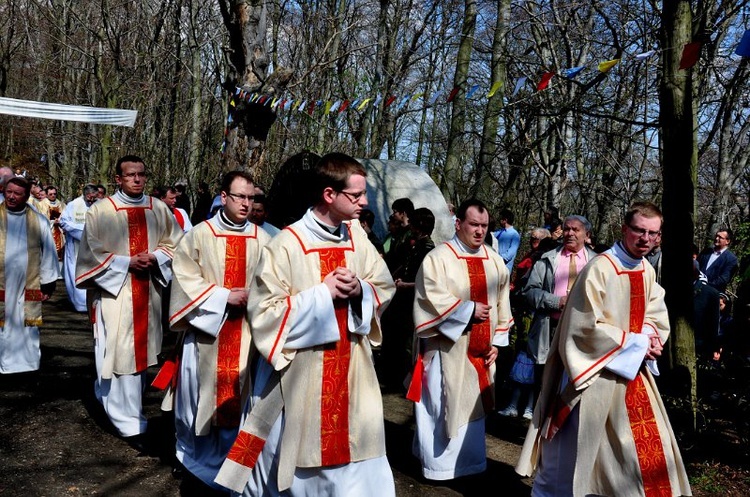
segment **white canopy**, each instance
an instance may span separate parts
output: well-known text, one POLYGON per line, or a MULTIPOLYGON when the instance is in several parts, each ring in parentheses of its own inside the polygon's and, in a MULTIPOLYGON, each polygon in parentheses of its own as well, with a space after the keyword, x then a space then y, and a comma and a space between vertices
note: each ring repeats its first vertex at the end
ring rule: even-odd
POLYGON ((109 124, 121 126, 133 127, 137 116, 137 110, 128 110, 57 104, 32 101, 0 97, 0 114, 4 114, 27 117, 101 124, 109 124))

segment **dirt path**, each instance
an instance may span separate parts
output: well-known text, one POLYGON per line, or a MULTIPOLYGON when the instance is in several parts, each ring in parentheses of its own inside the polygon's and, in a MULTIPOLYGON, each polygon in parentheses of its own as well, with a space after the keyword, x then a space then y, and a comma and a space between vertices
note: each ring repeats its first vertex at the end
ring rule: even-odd
MULTIPOLYGON (((157 441, 154 456, 141 456, 117 436, 93 395, 94 373, 92 335, 85 316, 73 311, 66 298, 63 282, 60 281, 54 298, 44 305, 45 325, 42 329, 42 359, 40 372, 0 376, 0 496, 72 496, 93 495, 122 496, 173 496, 204 493, 172 476, 173 454, 173 436, 170 418, 159 410, 160 396, 158 392, 148 392, 146 404, 150 436, 157 441)), ((413 423, 410 403, 397 394, 385 394, 384 399, 386 418, 387 451, 393 470, 399 496, 437 496, 478 495, 503 489, 503 495, 525 497, 530 493, 529 482, 518 478, 512 470, 525 432, 524 422, 492 419, 488 421, 488 471, 481 475, 438 485, 426 482, 420 475, 419 464, 411 454, 413 423)))

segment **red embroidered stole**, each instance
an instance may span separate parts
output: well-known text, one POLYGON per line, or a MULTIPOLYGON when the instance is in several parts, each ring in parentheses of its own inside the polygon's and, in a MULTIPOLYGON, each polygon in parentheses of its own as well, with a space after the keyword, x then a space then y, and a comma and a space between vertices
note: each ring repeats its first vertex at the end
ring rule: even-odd
MULTIPOLYGON (((321 455, 322 467, 350 463, 349 428, 349 395, 348 376, 351 353, 351 342, 348 331, 348 301, 338 299, 333 301, 340 338, 337 342, 326 346, 323 356, 323 363, 321 409, 321 455)), ((321 281, 331 272, 338 267, 346 267, 345 248, 332 248, 319 251, 321 267, 321 281)))
MULTIPOLYGON (((491 337, 490 322, 487 320, 480 323, 473 323, 469 333, 468 359, 477 372, 482 401, 486 413, 493 409, 493 398, 490 377, 490 370, 485 364, 485 356, 491 346, 491 337)), ((467 263, 470 286, 470 297, 472 301, 488 304, 488 297, 486 277, 482 258, 465 258, 467 263)))
MULTIPOLYGON (((644 486, 645 497, 671 497, 672 493, 669 480, 669 475, 658 428, 642 375, 639 373, 634 380, 628 383, 625 400, 644 486)), ((645 290, 642 272, 628 272, 630 283, 630 333, 641 333, 643 323, 645 316, 645 290)))
MULTIPOLYGON (((240 396, 240 360, 242 329, 244 313, 238 312, 230 314, 221 329, 218 336, 218 348, 216 376, 216 425, 225 428, 239 427, 241 414, 240 396)), ((226 241, 224 288, 246 288, 247 266, 246 237, 234 236, 227 236, 226 241)))
MULTIPOLYGON (((148 345, 150 281, 149 272, 145 271, 130 273, 131 281, 134 337, 135 364, 137 373, 148 368, 148 345)), ((144 208, 126 208, 128 220, 128 228, 130 257, 148 251, 148 231, 144 208)))

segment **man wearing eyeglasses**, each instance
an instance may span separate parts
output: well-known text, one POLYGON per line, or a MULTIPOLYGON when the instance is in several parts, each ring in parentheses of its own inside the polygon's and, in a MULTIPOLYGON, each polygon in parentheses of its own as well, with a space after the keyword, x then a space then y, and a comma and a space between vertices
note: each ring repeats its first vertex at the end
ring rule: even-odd
POLYGON ((280 232, 262 250, 261 259, 250 289, 247 309, 255 346, 261 355, 254 372, 253 392, 249 416, 215 481, 244 495, 321 495, 395 496, 393 476, 386 456, 382 400, 372 361, 371 346, 381 343, 379 319, 394 292, 394 285, 385 263, 356 221, 366 204, 366 170, 354 159, 338 152, 323 156, 314 168, 314 184, 317 200, 301 219, 280 232))
POLYGON ((64 262, 64 278, 69 300, 77 312, 86 312, 86 290, 77 288, 75 284, 75 268, 88 209, 98 200, 98 190, 95 184, 89 184, 84 187, 82 195, 67 204, 60 218, 60 225, 66 237, 64 262))
POLYGON ((721 228, 716 233, 714 239, 714 245, 713 249, 706 249, 699 256, 698 261, 701 272, 706 275, 708 284, 720 292, 725 292, 727 287, 733 276, 738 266, 738 260, 734 253, 728 249, 733 239, 733 232, 728 228, 721 228))
POLYGON ((261 249, 271 238, 264 230, 247 220, 254 193, 253 178, 245 172, 231 171, 224 176, 221 187, 221 208, 214 217, 197 225, 183 237, 176 249, 172 267, 174 273, 170 303, 169 321, 172 331, 184 331, 179 367, 173 390, 176 433, 176 457, 190 474, 208 486, 223 490, 214 479, 237 435, 244 406, 251 391, 249 366, 251 333, 246 311, 250 282, 259 259, 261 249))
POLYGON ((137 156, 127 155, 116 161, 115 178, 118 188, 114 195, 93 204, 87 213, 76 266, 76 286, 88 291, 87 300, 95 337, 95 358, 97 374, 94 392, 119 434, 141 453, 147 451, 147 420, 142 411, 142 395, 146 385, 146 369, 156 364, 162 341, 162 292, 172 279, 171 264, 175 246, 183 234, 168 207, 159 200, 144 194, 147 175, 144 161, 137 156))
POLYGON ((658 373, 657 362, 669 333, 669 324, 663 289, 656 283, 654 270, 644 257, 651 249, 661 230, 662 214, 653 203, 635 203, 626 214, 622 228, 622 240, 583 268, 570 292, 555 335, 544 373, 542 389, 516 471, 529 476, 536 472, 532 496, 561 496, 586 495, 609 496, 692 495, 677 443, 654 379, 658 373))

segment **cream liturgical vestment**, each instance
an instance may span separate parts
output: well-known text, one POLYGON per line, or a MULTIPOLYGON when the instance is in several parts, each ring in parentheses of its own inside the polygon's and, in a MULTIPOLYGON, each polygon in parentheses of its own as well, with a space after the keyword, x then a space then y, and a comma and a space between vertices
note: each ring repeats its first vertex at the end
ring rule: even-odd
POLYGON ((66 239, 63 269, 66 288, 69 298, 77 312, 86 312, 86 291, 75 286, 75 275, 76 262, 85 223, 85 218, 89 208, 85 201, 84 197, 80 196, 67 204, 60 218, 60 226, 64 232, 66 239))
POLYGON ((213 481, 239 431, 242 412, 250 391, 249 359, 251 332, 244 308, 229 308, 226 304, 232 288, 248 288, 262 249, 271 237, 257 226, 246 221, 243 225, 234 225, 221 212, 210 220, 200 223, 184 236, 177 247, 172 265, 173 273, 170 307, 170 327, 176 331, 186 331, 175 391, 175 418, 177 441, 177 457, 188 470, 207 484, 219 488, 213 481))
POLYGON ((357 221, 346 222, 338 227, 323 227, 310 209, 303 218, 280 232, 262 251, 261 261, 250 289, 248 308, 254 344, 262 356, 255 376, 251 412, 217 478, 217 482, 236 491, 251 495, 308 495, 329 495, 386 496, 395 494, 392 472, 386 458, 382 402, 370 346, 381 342, 380 315, 394 293, 394 285, 386 266, 357 221), (334 301, 322 279, 338 267, 345 267, 357 275, 362 289, 361 298, 334 301))
POLYGON ((504 261, 497 253, 484 245, 476 250, 469 249, 455 236, 451 241, 438 246, 427 255, 417 275, 414 309, 415 332, 418 345, 418 354, 408 398, 415 401, 416 431, 413 450, 422 463, 424 477, 432 479, 444 480, 485 471, 486 461, 484 417, 494 406, 494 365, 486 367, 484 356, 492 346, 508 346, 509 330, 513 323, 509 300, 509 274, 504 261), (472 323, 475 301, 491 305, 489 321, 472 323))
POLYGON ((619 243, 609 251, 593 259, 580 273, 570 293, 554 338, 544 374, 542 389, 516 471, 523 475, 536 474, 532 496, 556 496, 671 497, 691 494, 680 452, 653 376, 659 372, 655 361, 644 361, 650 335, 657 335, 663 344, 670 333, 663 289, 656 283, 654 270, 645 259, 632 259, 619 243))
POLYGON ((63 249, 65 242, 65 236, 59 224, 55 224, 54 221, 60 218, 66 206, 64 202, 58 199, 54 201, 45 198, 38 202, 39 211, 49 219, 56 248, 59 260, 63 261, 63 249))
POLYGON ((76 286, 88 290, 87 298, 91 320, 95 330, 95 356, 97 368, 96 393, 112 421, 122 436, 131 436, 146 432, 146 420, 141 411, 141 392, 145 382, 145 371, 150 366, 156 364, 162 341, 162 292, 171 280, 171 263, 175 246, 183 234, 168 207, 158 199, 144 195, 137 199, 130 198, 118 190, 114 195, 95 203, 88 211, 76 266, 76 286), (147 272, 129 272, 130 257, 143 252, 153 253, 157 263, 147 272), (127 377, 137 375, 137 379, 127 377))
POLYGON ((43 216, 28 207, 19 212, 8 211, 4 202, 0 207, 0 286, 0 374, 15 373, 39 370, 40 361, 40 350, 39 327, 42 323, 41 285, 53 282, 59 277, 59 271, 56 251, 48 220, 43 216))

